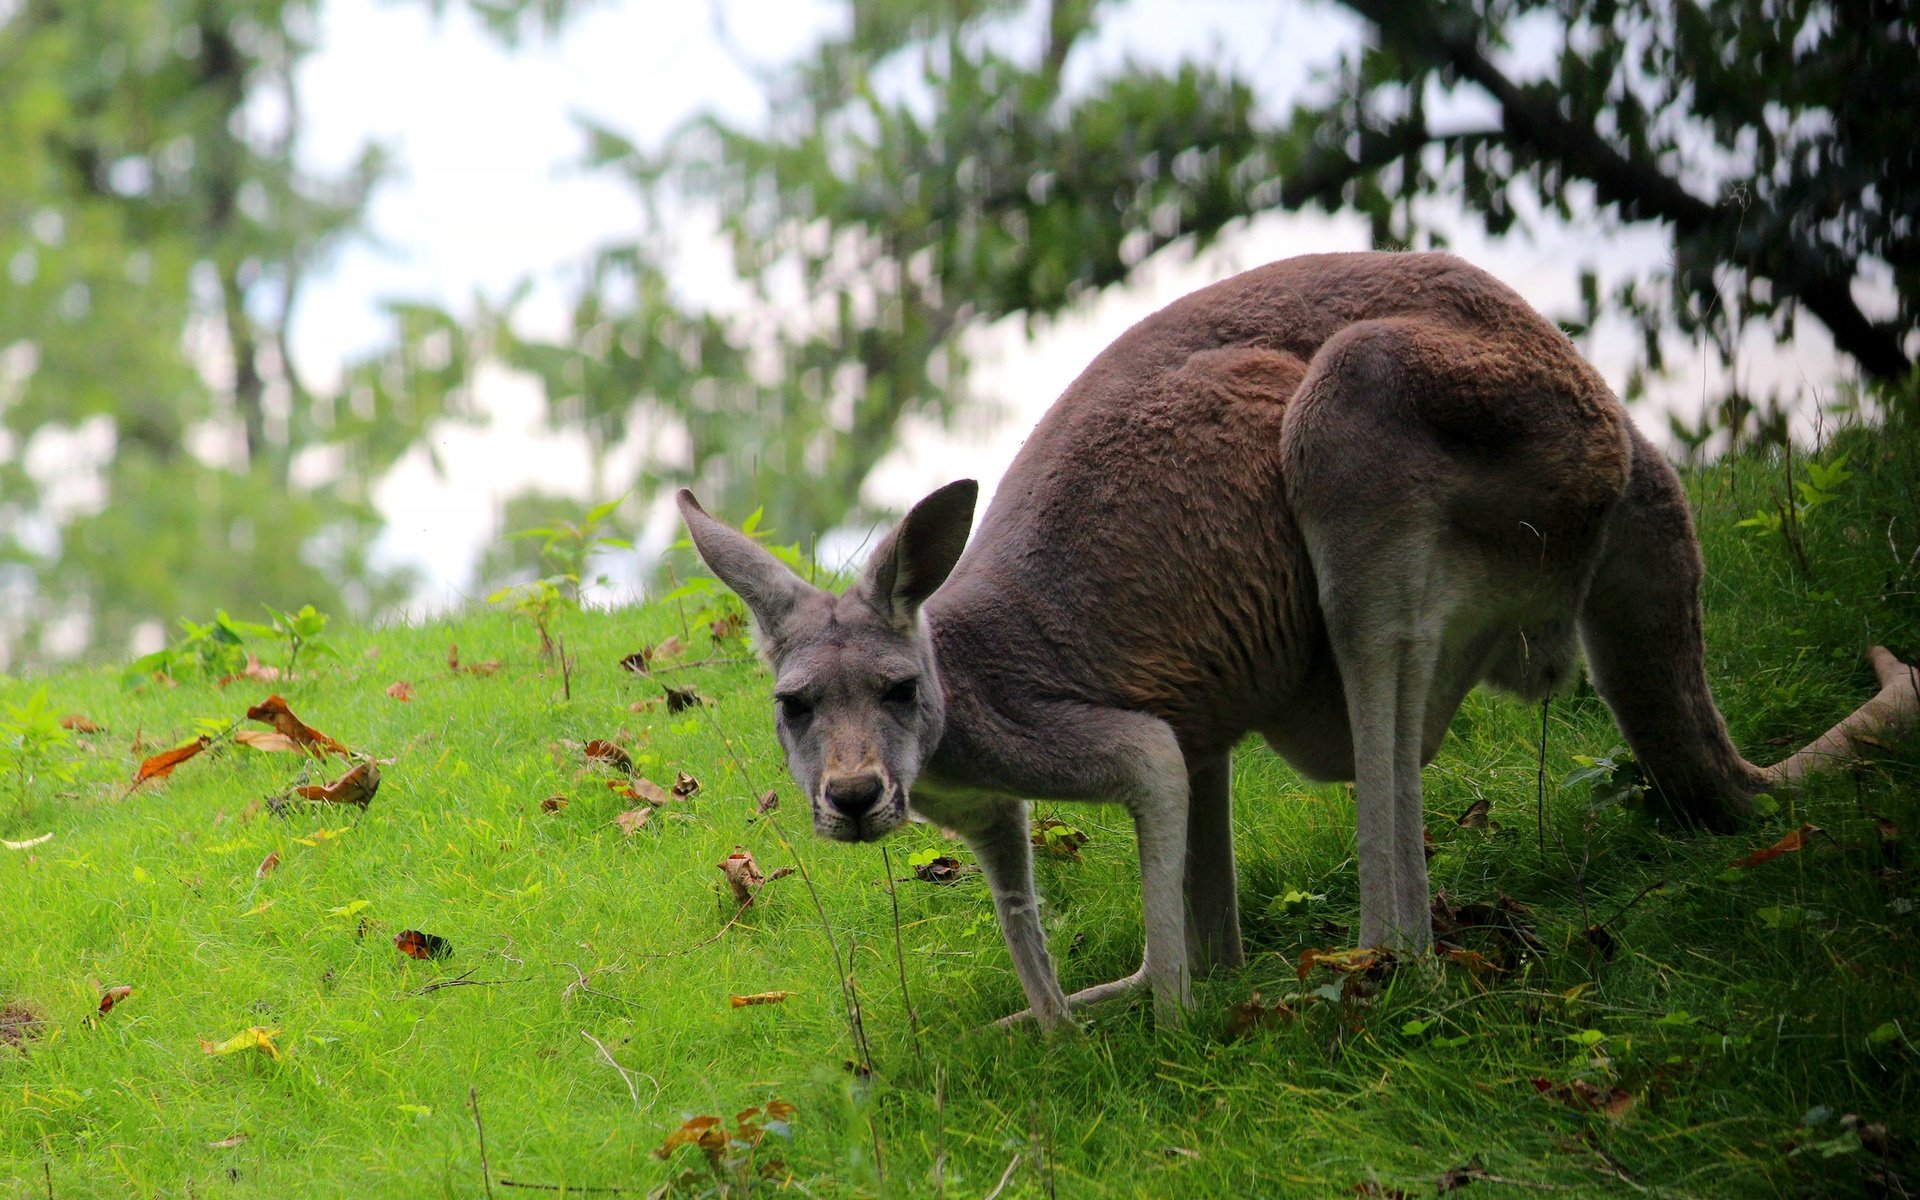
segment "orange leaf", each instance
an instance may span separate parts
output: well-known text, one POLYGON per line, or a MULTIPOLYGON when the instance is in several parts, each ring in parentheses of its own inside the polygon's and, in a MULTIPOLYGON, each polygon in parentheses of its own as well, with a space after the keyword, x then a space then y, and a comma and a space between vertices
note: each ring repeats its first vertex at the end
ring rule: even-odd
POLYGON ((403 680, 398 680, 386 689, 386 694, 398 701, 407 702, 413 700, 415 695, 414 690, 410 682, 403 680))
POLYGON ((426 960, 450 957, 452 953, 451 944, 439 936, 410 928, 397 934, 394 939, 396 947, 401 953, 417 959, 426 960))
POLYGON ((270 725, 278 732, 317 755, 331 753, 347 756, 351 753, 348 748, 330 737, 306 725, 297 718, 283 698, 276 694, 247 710, 246 718, 270 725))
POLYGON ((309 785, 296 788, 295 794, 314 802, 353 805, 365 810, 379 788, 380 776, 377 765, 370 760, 354 767, 334 782, 325 786, 309 785))
POLYGON ((134 990, 133 986, 123 985, 104 990, 101 996, 98 1009, 99 1013, 104 1014, 112 1010, 117 1004, 130 996, 134 990))
POLYGON ((270 852, 260 863, 256 869, 256 879, 263 878, 278 868, 281 862, 280 853, 276 850, 270 852))
POLYGON ((83 734, 103 732, 102 728, 84 714, 72 713, 61 717, 60 724, 63 728, 83 734))
POLYGON ((604 739, 592 739, 584 744, 583 751, 588 760, 604 763, 624 772, 631 772, 633 765, 630 757, 626 751, 614 743, 604 739))
POLYGON ((1751 868, 1777 857, 1802 850, 1810 837, 1820 832, 1820 828, 1804 822, 1799 828, 1789 833, 1771 846, 1734 861, 1732 865, 1737 868, 1751 868))
POLYGON ((450 671, 490 676, 498 672, 503 665, 497 660, 488 660, 463 666, 460 662, 456 645, 450 643, 448 655, 448 666, 450 671))
POLYGON ((569 800, 566 796, 556 794, 543 799, 540 803, 540 807, 543 812, 552 813, 560 811, 568 806, 569 800))
POLYGON ((1316 964, 1326 966, 1333 970, 1344 973, 1369 970, 1389 956, 1379 947, 1364 947, 1344 950, 1324 950, 1310 949, 1303 953, 1296 968, 1297 978, 1304 980, 1316 964))
POLYGON ((287 752, 301 749, 300 744, 284 734, 274 731, 238 730, 233 735, 236 743, 262 752, 287 752))
POLYGON ((137 787, 150 779, 165 778, 181 763, 193 757, 207 748, 211 740, 208 736, 202 735, 192 741, 148 758, 139 766, 133 786, 137 787))
POLYGON ((780 1003, 794 993, 788 991, 770 991, 766 992, 746 995, 730 995, 730 1006, 736 1008, 780 1003))

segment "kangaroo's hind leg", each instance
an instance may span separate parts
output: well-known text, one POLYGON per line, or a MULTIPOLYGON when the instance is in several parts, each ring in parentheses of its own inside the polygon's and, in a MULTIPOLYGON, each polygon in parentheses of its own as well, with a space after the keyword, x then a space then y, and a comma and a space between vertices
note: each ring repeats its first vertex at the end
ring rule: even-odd
POLYGON ((1244 964, 1237 898, 1237 878, 1233 843, 1231 787, 1231 750, 1207 753, 1187 752, 1189 793, 1186 856, 1187 948, 1193 973, 1201 976, 1220 968, 1234 969, 1244 964))
POLYGON ((1535 604, 1575 610, 1592 571, 1605 518, 1626 484, 1629 455, 1624 414, 1598 378, 1545 321, 1511 321, 1483 328, 1467 319, 1399 318, 1354 324, 1323 344, 1288 411, 1283 432, 1286 495, 1306 542, 1329 640, 1344 686, 1353 741, 1363 942, 1419 951, 1431 944, 1420 765, 1430 726, 1445 727, 1481 633, 1535 604))

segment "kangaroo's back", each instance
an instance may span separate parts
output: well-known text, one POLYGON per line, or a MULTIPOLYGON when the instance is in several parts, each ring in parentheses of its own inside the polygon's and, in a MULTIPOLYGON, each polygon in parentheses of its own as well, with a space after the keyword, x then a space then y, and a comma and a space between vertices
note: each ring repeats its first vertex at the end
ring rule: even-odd
POLYGON ((1338 717, 1340 680, 1328 654, 1315 561, 1303 539, 1293 475, 1372 479, 1389 523, 1394 498, 1422 488, 1457 530, 1536 565, 1546 537, 1554 559, 1576 550, 1590 560, 1599 520, 1626 483, 1625 414, 1566 338, 1501 283, 1453 257, 1435 254, 1336 254, 1284 260, 1202 289, 1138 323, 1092 363, 1043 418, 1010 468, 961 563, 928 608, 934 620, 990 621, 993 646, 975 649, 1025 663, 1063 697, 1138 709, 1166 719, 1188 744, 1228 743, 1250 729, 1299 729, 1305 692, 1338 717), (1349 403, 1323 400, 1315 379, 1367 350, 1354 331, 1390 328, 1401 321, 1421 335, 1395 342, 1432 358, 1430 396, 1405 375, 1379 381, 1381 404, 1407 404, 1407 421, 1425 426, 1419 439, 1366 438, 1331 462, 1316 460, 1308 434, 1343 423, 1349 403), (1437 464, 1425 448, 1437 445, 1453 467, 1437 464))

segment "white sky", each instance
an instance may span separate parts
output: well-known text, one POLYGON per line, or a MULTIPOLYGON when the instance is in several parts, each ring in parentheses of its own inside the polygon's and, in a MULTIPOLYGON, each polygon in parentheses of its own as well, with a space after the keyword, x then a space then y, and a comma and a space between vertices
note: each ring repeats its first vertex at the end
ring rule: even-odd
MULTIPOLYGON (((748 66, 790 59, 840 18, 840 10, 820 3, 737 1, 724 9, 731 50, 716 35, 713 5, 631 0, 588 8, 554 40, 536 37, 505 51, 456 8, 437 21, 421 5, 329 0, 316 52, 299 73, 308 163, 338 170, 371 138, 393 149, 401 175, 376 194, 369 218, 378 245, 351 246, 308 286, 294 331, 294 351, 308 377, 324 382, 344 358, 377 347, 387 332, 378 304, 384 299, 425 299, 464 309, 476 292, 497 298, 528 276, 538 285, 523 312, 534 329, 557 333, 563 312, 561 279, 598 245, 633 231, 642 216, 632 192, 617 180, 575 168, 584 143, 571 118, 580 113, 650 146, 699 108, 751 121, 763 108, 748 66)), ((978 386, 1001 403, 1004 420, 992 429, 975 420, 950 433, 918 426, 868 484, 867 500, 899 508, 946 480, 971 473, 990 489, 1038 414, 1093 355, 1125 327, 1178 295, 1241 268, 1300 252, 1367 248, 1366 227, 1354 219, 1268 216, 1195 261, 1176 252, 1154 260, 1134 285, 1104 295, 1029 342, 1016 321, 977 336, 978 386)), ((540 429, 538 393, 527 382, 493 370, 477 392, 493 416, 486 430, 451 429, 435 435, 444 477, 417 450, 381 485, 376 498, 392 524, 383 551, 421 568, 429 581, 420 600, 435 606, 460 599, 480 550, 497 535, 499 503, 530 485, 585 497, 587 456, 580 438, 540 429)), ((1128 56, 1160 63, 1202 54, 1240 64, 1279 109, 1355 33, 1353 21, 1327 6, 1251 0, 1133 0, 1103 20, 1098 40, 1077 52, 1070 69, 1082 75, 1128 56)), ((1454 248, 1502 277, 1550 314, 1574 311, 1579 267, 1626 268, 1665 256, 1657 233, 1601 241, 1585 232, 1495 248, 1463 225, 1454 248)), ((1790 356, 1756 346, 1742 377, 1825 380, 1834 374, 1833 354, 1814 321, 1804 321, 1790 356)), ((1727 382, 1697 359, 1677 364, 1662 396, 1690 415, 1727 382)), ((692 233, 677 287, 701 297, 725 261, 692 233)), ((1624 330, 1612 330, 1590 347, 1597 364, 1619 388, 1633 347, 1624 330)), ((1642 419, 1658 435, 1665 420, 1642 419)))

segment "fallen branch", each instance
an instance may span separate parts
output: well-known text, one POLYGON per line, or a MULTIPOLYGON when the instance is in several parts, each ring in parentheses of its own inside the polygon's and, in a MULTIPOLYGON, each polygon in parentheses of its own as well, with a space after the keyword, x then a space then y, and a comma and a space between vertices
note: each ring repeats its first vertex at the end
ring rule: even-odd
POLYGON ((501 1187, 572 1193, 624 1193, 630 1191, 637 1192, 641 1189, 632 1189, 609 1185, 603 1186, 563 1185, 518 1181, 503 1178, 499 1182, 501 1187))
POLYGON ((406 994, 411 995, 424 995, 441 989, 465 986, 490 986, 526 982, 528 977, 509 978, 489 980, 478 980, 469 978, 476 968, 472 968, 458 976, 432 981, 414 989, 410 989, 406 994))

